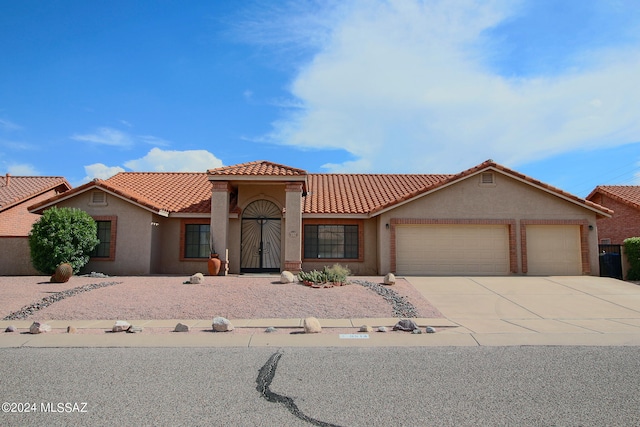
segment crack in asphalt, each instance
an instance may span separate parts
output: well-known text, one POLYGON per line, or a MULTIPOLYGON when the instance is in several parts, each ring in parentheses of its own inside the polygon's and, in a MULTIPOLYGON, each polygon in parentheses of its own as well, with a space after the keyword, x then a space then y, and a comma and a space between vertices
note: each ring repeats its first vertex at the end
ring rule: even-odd
POLYGON ((310 417, 301 412, 292 398, 272 392, 270 386, 275 375, 278 362, 282 356, 282 352, 275 352, 261 368, 256 379, 257 384, 256 389, 266 400, 270 402, 283 404, 293 415, 302 420, 314 425, 324 427, 341 427, 334 424, 324 422, 310 417))

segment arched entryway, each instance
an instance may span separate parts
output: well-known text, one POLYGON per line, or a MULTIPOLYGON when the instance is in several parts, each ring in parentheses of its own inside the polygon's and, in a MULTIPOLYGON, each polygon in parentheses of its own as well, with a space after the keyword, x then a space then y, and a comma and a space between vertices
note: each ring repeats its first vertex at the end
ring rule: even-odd
POLYGON ((257 200, 248 205, 243 211, 241 227, 241 272, 280 272, 281 228, 281 212, 277 205, 267 200, 257 200))

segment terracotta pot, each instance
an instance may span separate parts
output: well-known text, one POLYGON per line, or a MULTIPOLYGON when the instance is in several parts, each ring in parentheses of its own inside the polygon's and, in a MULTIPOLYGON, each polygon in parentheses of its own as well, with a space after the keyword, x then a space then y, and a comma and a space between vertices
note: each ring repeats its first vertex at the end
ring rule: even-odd
POLYGON ((217 276, 219 274, 221 266, 221 261, 218 254, 211 254, 209 259, 208 262, 208 271, 209 275, 213 276, 217 276))

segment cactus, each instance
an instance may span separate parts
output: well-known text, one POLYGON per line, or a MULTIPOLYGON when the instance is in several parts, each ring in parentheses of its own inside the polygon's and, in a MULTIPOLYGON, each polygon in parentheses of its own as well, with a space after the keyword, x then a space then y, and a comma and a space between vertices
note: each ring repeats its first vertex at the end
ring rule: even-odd
POLYGON ((50 282, 59 283, 64 283, 68 281, 73 274, 73 270, 72 266, 68 263, 62 263, 56 267, 55 273, 51 276, 50 282))

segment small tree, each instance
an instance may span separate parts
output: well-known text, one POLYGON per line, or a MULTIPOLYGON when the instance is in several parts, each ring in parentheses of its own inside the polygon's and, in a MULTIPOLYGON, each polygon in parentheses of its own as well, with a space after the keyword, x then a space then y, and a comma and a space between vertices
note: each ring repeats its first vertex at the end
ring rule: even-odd
POLYGON ((630 267, 627 279, 630 280, 640 280, 640 237, 632 237, 624 240, 624 245, 625 253, 627 257, 630 267))
POLYGON ((60 263, 70 263, 75 274, 89 261, 89 255, 99 242, 96 223, 86 212, 73 208, 62 208, 52 207, 44 212, 40 219, 34 224, 29 235, 29 243, 32 263, 35 269, 45 274, 52 274, 60 263))

